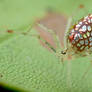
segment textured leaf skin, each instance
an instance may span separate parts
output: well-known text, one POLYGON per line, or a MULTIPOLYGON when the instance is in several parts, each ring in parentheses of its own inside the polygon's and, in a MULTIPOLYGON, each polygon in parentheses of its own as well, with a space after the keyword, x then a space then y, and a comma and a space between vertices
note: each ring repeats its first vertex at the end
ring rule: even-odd
MULTIPOLYGON (((62 65, 58 64, 58 62, 56 58, 50 53, 47 50, 40 46, 40 45, 37 41, 37 39, 30 37, 25 36, 27 37, 20 35, 22 36, 20 36, 7 40, 7 42, 3 43, 0 50, 0 58, 1 64, 0 64, 2 68, 1 70, 1 74, 4 76, 1 78, 10 82, 14 81, 13 82, 13 83, 18 85, 25 86, 25 88, 30 89, 28 88, 35 89, 41 89, 41 87, 44 91, 44 88, 50 89, 53 88, 54 85, 56 85, 56 84, 52 83, 54 82, 52 78, 56 75, 56 73, 55 68, 58 67, 57 65, 59 65, 58 72, 59 71, 61 71, 62 65), (54 70, 55 72, 52 73, 52 70, 54 70), (55 62, 55 65, 52 64, 55 62), (51 78, 49 81, 48 78, 51 78), (52 87, 51 83, 53 84, 53 86, 52 87), (51 88, 47 88, 50 87, 51 85, 51 88), (43 55, 41 54, 44 53, 43 55), (45 59, 48 58, 47 60, 45 59), (40 53, 41 52, 43 53, 40 53)), ((57 77, 59 76, 58 74, 57 77)))
POLYGON ((61 62, 58 61, 58 60, 53 54, 49 52, 41 46, 36 38, 27 36, 19 35, 20 36, 16 36, 12 37, 6 41, 3 42, 0 46, 0 69, 1 67, 0 74, 4 75, 3 76, 1 79, 14 85, 16 85, 27 90, 31 90, 34 92, 62 92, 60 91, 66 92, 70 92, 71 89, 71 92, 79 92, 86 90, 85 92, 90 92, 90 91, 92 87, 91 75, 92 69, 88 72, 86 78, 82 79, 81 79, 83 74, 86 70, 90 63, 86 60, 87 59, 81 58, 70 62, 72 64, 70 68, 68 68, 68 61, 65 62, 63 66, 61 62), (70 87, 67 82, 70 81, 71 85, 71 88, 67 88, 70 87), (69 70, 71 73, 71 75, 69 75, 69 70), (84 61, 85 60, 87 61, 84 61))
MULTIPOLYGON (((62 64, 53 54, 49 52, 39 44, 38 39, 34 38, 34 37, 19 35, 3 35, 5 36, 0 35, 0 74, 2 74, 4 76, 0 78, 0 80, 8 83, 9 84, 20 87, 20 88, 24 88, 24 90, 26 90, 34 92, 91 92, 92 90, 92 69, 89 70, 84 78, 82 78, 82 76, 91 63, 90 62, 91 59, 90 59, 86 57, 77 58, 70 62, 71 64, 70 69, 68 65, 69 62, 67 61, 64 62, 64 67, 62 64)), ((33 0, 28 1, 24 0, 9 0, 11 1, 5 0, 1 0, 0 3, 0 9, 1 13, 0 18, 0 31, 5 30, 8 28, 11 29, 15 29, 18 31, 17 29, 24 30, 26 31, 26 26, 37 17, 44 15, 45 10, 48 6, 55 7, 56 10, 61 11, 61 10, 69 15, 73 10, 72 6, 72 4, 75 9, 77 7, 78 3, 83 3, 88 6, 90 6, 86 9, 90 9, 92 6, 91 0, 87 0, 84 2, 79 0, 76 4, 74 0, 70 0, 70 2, 66 1, 68 0, 61 1, 53 0, 52 2, 47 0, 45 1, 41 0, 37 1, 33 0), (28 3, 31 2, 33 3, 28 3)), ((80 15, 76 17, 79 17, 74 19, 78 20, 80 16, 83 15, 81 11, 81 14, 77 14, 80 15)))

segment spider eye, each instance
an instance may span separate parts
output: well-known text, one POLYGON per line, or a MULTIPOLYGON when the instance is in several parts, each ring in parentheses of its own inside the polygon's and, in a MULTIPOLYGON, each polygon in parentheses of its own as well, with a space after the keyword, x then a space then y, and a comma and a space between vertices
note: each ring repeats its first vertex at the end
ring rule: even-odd
POLYGON ((92 46, 92 14, 89 14, 89 15, 81 19, 80 20, 77 24, 74 25, 72 29, 71 29, 68 37, 69 41, 72 45, 73 47, 77 48, 77 51, 83 51, 87 49, 90 49, 92 46))

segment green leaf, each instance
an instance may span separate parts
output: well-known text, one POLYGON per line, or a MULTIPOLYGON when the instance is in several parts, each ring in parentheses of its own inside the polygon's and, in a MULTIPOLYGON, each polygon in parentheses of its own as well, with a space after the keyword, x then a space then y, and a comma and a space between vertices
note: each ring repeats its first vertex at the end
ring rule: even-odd
MULTIPOLYGON (((83 75, 90 63, 87 58, 83 59, 84 58, 75 59, 75 60, 70 62, 71 64, 71 66, 70 67, 69 61, 65 61, 63 66, 62 64, 53 54, 47 51, 47 49, 43 48, 39 43, 38 39, 34 37, 20 35, 18 36, 14 36, 0 44, 0 69, 1 67, 0 74, 4 76, 1 78, 0 79, 12 85, 14 85, 25 89, 30 91, 30 90, 34 92, 51 92, 51 91, 55 92, 59 92, 63 91, 65 92, 70 90, 73 92, 77 91, 75 90, 79 90, 79 92, 81 92, 81 90, 86 90, 89 92, 89 90, 91 90, 92 85, 91 78, 91 73, 90 69, 86 75, 86 79, 85 76, 82 80, 82 77, 83 75)), ((34 31, 33 29, 32 31, 34 31)))
MULTIPOLYGON (((63 65, 56 56, 52 53, 51 53, 46 49, 41 46, 37 38, 36 37, 26 36, 20 35, 22 34, 16 35, 2 35, 1 33, 0 42, 0 73, 3 77, 0 77, 0 81, 3 82, 7 83, 16 87, 21 88, 30 92, 30 91, 35 92, 84 92, 91 92, 92 90, 92 71, 91 67, 84 77, 83 76, 90 65, 91 63, 90 64, 91 59, 88 57, 75 58, 74 60, 70 61, 66 60, 63 65)), ((46 10, 49 6, 56 10, 57 11, 61 11, 61 10, 69 15, 71 14, 73 10, 75 10, 78 5, 82 3, 86 6, 87 6, 87 10, 91 10, 92 4, 91 6, 92 1, 90 0, 82 1, 79 0, 77 3, 73 0, 67 1, 69 0, 61 0, 63 1, 57 0, 37 0, 0 0, 0 31, 3 31, 9 29, 16 29, 16 31, 26 31, 27 28, 29 24, 33 22, 36 18, 41 17, 45 14, 46 10)), ((84 11, 80 13, 77 13, 74 19, 77 20, 83 15, 86 15, 83 13, 87 11, 82 10, 84 11)), ((33 31, 32 34, 36 30, 32 29, 31 31, 33 31)))
POLYGON ((1 71, 0 71, 3 76, 1 79, 2 79, 18 86, 20 86, 27 89, 35 90, 35 91, 39 89, 39 90, 46 89, 52 90, 52 89, 54 85, 57 86, 58 88, 57 82, 57 80, 55 85, 53 79, 53 78, 57 77, 60 75, 54 76, 58 73, 56 72, 62 71, 62 66, 58 61, 55 56, 42 47, 40 45, 37 38, 27 36, 19 35, 21 36, 16 36, 4 42, 0 45, 0 63, 1 71), (59 71, 56 71, 56 67, 57 69, 59 71), (50 81, 49 79, 50 77, 50 81), (52 83, 53 85, 51 85, 52 83), (48 88, 49 87, 51 88, 48 88))

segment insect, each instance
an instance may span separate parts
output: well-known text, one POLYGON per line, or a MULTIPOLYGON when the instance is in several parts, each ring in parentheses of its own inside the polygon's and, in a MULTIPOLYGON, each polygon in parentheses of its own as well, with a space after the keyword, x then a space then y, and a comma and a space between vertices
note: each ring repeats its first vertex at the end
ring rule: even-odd
MULTIPOLYGON (((65 55, 69 57, 70 58, 72 56, 76 56, 74 57, 78 56, 82 56, 80 57, 86 56, 90 56, 92 49, 92 14, 88 14, 88 15, 80 19, 77 23, 73 25, 71 24, 72 18, 73 17, 70 17, 68 23, 65 34, 64 41, 65 44, 64 45, 65 49, 60 51, 59 56, 61 59, 62 57, 62 63, 63 61, 63 57, 65 57, 65 55)), ((55 50, 56 49, 52 47, 49 43, 45 41, 45 42, 49 47, 50 48, 54 51, 52 52, 55 52, 55 54, 59 53, 57 52, 59 51, 55 50)), ((11 34, 15 32, 12 30, 7 30, 7 32, 11 34)), ((80 4, 79 8, 83 8, 85 6, 81 5, 80 4)), ((27 35, 27 32, 23 33, 20 34, 27 35)), ((42 40, 40 36, 36 36, 41 40, 42 40)), ((44 26, 40 25, 38 26, 45 28, 44 26)), ((54 33, 51 34, 55 35, 54 33)))
MULTIPOLYGON (((75 53, 79 55, 81 54, 82 55, 87 55, 91 53, 92 49, 92 14, 88 14, 87 16, 79 20, 77 24, 73 25, 66 34, 66 48, 67 50, 66 51, 70 50, 75 53)), ((63 52, 62 53, 63 55, 63 52)))
MULTIPOLYGON (((67 28, 66 27, 65 39, 64 37, 65 43, 65 50, 61 51, 61 54, 66 55, 68 53, 72 55, 74 55, 72 54, 80 56, 81 53, 81 56, 86 56, 90 54, 92 50, 92 14, 88 14, 88 15, 80 19, 76 24, 72 25, 71 24, 72 18, 70 18, 68 22, 69 22, 67 28)), ((80 5, 80 8, 83 8, 83 5, 80 5)))
MULTIPOLYGON (((72 25, 72 17, 70 17, 68 21, 67 26, 65 33, 64 40, 64 49, 57 49, 56 47, 56 49, 51 46, 48 42, 46 42, 44 43, 50 47, 48 48, 51 48, 56 55, 56 56, 60 57, 59 58, 62 62, 62 64, 65 60, 63 59, 69 58, 67 59, 71 61, 72 58, 81 57, 87 56, 91 58, 92 50, 92 14, 87 14, 89 15, 84 16, 81 18, 80 18, 78 22, 75 23, 77 24, 72 25)), ((85 69, 84 73, 82 74, 82 78, 84 78, 88 72, 91 67, 92 69, 92 65, 91 63, 89 67, 88 65, 88 69, 85 69)), ((47 30, 53 35, 56 33, 54 33, 43 25, 39 25, 43 30, 47 30)), ((84 8, 84 6, 82 5, 80 5, 79 8, 84 8)), ((71 73, 68 75, 71 76, 71 73)), ((59 41, 55 42, 58 43, 58 42, 59 41)), ((69 68, 68 70, 70 71, 69 68)), ((91 61, 90 59, 89 61, 91 61)), ((70 65, 69 67, 71 67, 70 65)), ((71 80, 70 78, 69 80, 71 80)), ((70 85, 69 83, 68 85, 70 85)))
MULTIPOLYGON (((63 59, 61 61, 63 62, 64 57, 69 56, 67 57, 74 56, 86 56, 84 55, 88 56, 87 55, 89 56, 91 52, 91 44, 90 46, 91 42, 91 35, 92 37, 91 32, 92 32, 91 27, 92 21, 91 23, 92 15, 91 14, 87 15, 86 17, 84 17, 78 21, 79 22, 73 25, 71 25, 71 23, 72 19, 70 18, 68 23, 68 27, 67 25, 64 41, 65 39, 65 43, 64 45, 65 49, 63 50, 60 49, 60 51, 59 55, 62 57, 59 57, 63 59)), ((71 78, 70 74, 71 74, 69 70, 71 68, 68 68, 68 78, 67 83, 68 81, 67 85, 70 86, 71 82, 71 78)), ((47 42, 45 42, 55 53, 56 54, 58 53, 57 49, 53 49, 51 45, 47 42)), ((7 33, 11 34, 14 33, 16 33, 12 30, 7 30, 7 33)), ((55 36, 54 33, 53 34, 52 32, 53 36, 55 36)), ((41 40, 41 37, 38 38, 41 40)), ((26 36, 26 33, 25 34, 26 36)))

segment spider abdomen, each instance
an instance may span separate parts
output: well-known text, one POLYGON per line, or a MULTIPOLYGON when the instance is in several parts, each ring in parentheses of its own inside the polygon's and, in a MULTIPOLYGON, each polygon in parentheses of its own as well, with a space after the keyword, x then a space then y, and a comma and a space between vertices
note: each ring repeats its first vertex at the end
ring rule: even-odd
POLYGON ((83 50, 92 48, 92 14, 89 14, 89 15, 81 19, 78 23, 74 25, 72 29, 70 30, 68 38, 69 38, 69 42, 71 43, 73 47, 77 48, 77 51, 83 51, 83 50))

